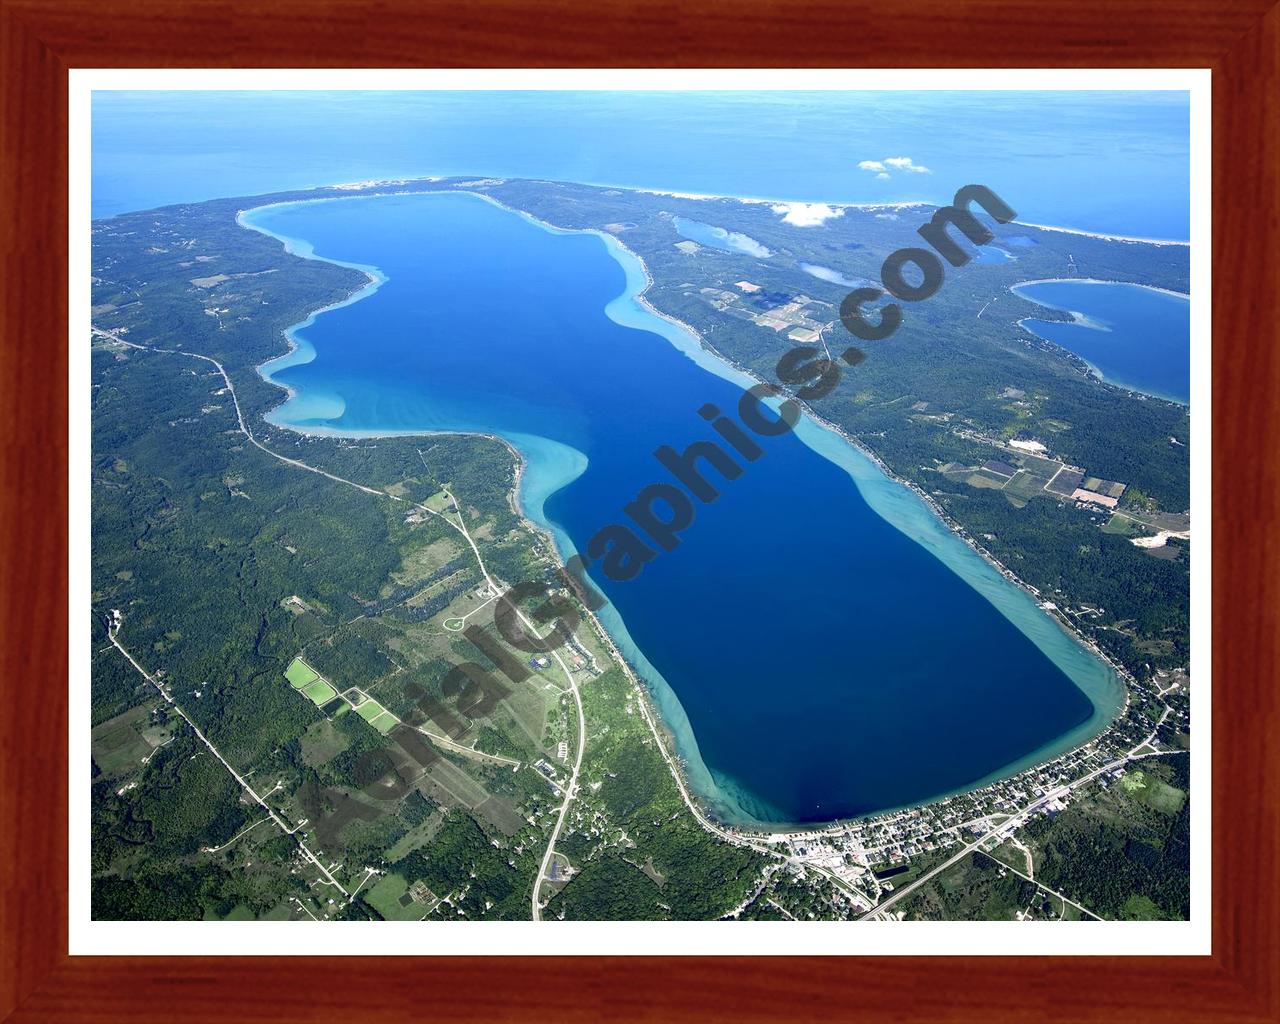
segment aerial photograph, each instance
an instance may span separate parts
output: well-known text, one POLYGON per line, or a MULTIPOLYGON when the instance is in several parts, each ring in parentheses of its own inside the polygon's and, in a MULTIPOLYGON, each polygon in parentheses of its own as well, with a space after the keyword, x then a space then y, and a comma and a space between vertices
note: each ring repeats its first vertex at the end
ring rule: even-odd
POLYGON ((1191 399, 1207 394, 1191 365, 1192 103, 1188 91, 503 89, 366 91, 96 90, 91 97, 92 203, 87 393, 91 434, 91 606, 72 606, 89 673, 79 708, 92 734, 88 834, 92 921, 441 921, 1002 922, 1190 921, 1191 917, 1191 399))

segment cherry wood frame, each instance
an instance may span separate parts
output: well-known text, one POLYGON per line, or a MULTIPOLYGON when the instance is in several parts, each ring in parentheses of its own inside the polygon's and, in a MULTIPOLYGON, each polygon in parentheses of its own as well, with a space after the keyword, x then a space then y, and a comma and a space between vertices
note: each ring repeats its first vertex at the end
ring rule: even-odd
POLYGON ((1277 700, 1280 576, 1277 352, 1280 10, 1269 0, 759 0, 681 5, 665 0, 500 0, 496 2, 278 0, 259 6, 244 0, 0 0, 3 117, 0 123, 0 316, 0 580, 0 802, 0 1019, 15 1021, 266 1021, 446 1019, 699 1020, 1162 1021, 1280 1021, 1277 862, 1277 700), (759 67, 1211 67, 1213 74, 1214 340, 1213 955, 1179 958, 620 958, 202 958, 70 957, 67 953, 67 71, 75 67, 222 67, 632 66, 759 67))

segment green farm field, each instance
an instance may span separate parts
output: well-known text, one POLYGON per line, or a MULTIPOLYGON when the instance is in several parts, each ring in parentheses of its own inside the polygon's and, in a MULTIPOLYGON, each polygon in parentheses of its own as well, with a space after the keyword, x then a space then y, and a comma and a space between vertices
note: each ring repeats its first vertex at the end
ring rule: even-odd
POLYGON ((302 689, 319 678, 318 674, 299 658, 294 659, 285 671, 285 675, 291 686, 296 689, 302 689))

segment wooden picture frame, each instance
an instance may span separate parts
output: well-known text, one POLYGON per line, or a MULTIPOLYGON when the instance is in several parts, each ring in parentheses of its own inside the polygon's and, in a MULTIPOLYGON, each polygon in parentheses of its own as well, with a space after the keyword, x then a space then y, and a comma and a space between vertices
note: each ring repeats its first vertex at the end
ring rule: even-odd
POLYGON ((729 7, 521 0, 465 5, 280 0, 263 8, 240 0, 176 4, 147 0, 0 0, 4 95, 0 214, 4 243, 3 342, 0 346, 4 609, 0 621, 5 711, 0 716, 0 1020, 234 1021, 455 1019, 654 1020, 1048 1020, 1271 1021, 1280 1019, 1280 894, 1277 889, 1280 759, 1275 756, 1280 629, 1280 543, 1274 538, 1280 493, 1277 222, 1280 218, 1280 8, 1252 0, 1188 0, 1167 4, 1006 0, 861 4, 748 0, 729 7), (443 66, 1211 67, 1213 104, 1214 434, 1213 696, 1213 951, 1208 957, 988 958, 473 958, 74 957, 68 955, 67 753, 68 71, 80 67, 439 67, 443 66))

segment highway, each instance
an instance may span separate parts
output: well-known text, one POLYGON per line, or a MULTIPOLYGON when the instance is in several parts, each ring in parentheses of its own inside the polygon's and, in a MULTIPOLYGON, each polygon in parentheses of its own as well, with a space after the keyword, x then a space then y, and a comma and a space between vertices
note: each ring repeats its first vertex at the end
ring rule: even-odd
MULTIPOLYGON (((893 895, 862 916, 860 920, 877 917, 925 883, 993 838, 998 842, 1028 821, 1031 816, 1051 801, 1071 793, 1102 775, 1134 761, 1156 755, 1135 753, 1142 748, 1150 744, 1171 710, 1166 706, 1156 726, 1145 740, 1131 748, 1126 754, 1065 785, 1057 787, 1039 797, 1001 823, 982 834, 979 838, 964 846, 944 862, 902 889, 895 891, 893 895)), ((1175 753, 1179 751, 1164 751, 1155 754, 1175 753)))
MULTIPOLYGON (((222 377, 233 402, 240 431, 252 445, 271 457, 296 468, 311 472, 371 495, 411 505, 445 522, 466 540, 487 583, 499 593, 505 593, 506 586, 491 576, 475 542, 468 531, 459 510, 457 522, 419 502, 360 484, 306 463, 277 453, 258 441, 246 424, 234 385, 223 365, 211 357, 186 351, 157 348, 126 341, 119 334, 96 327, 91 328, 93 334, 137 350, 180 355, 206 362, 214 366, 222 377)), ((570 670, 557 648, 551 653, 564 675, 577 708, 578 740, 570 779, 563 789, 565 797, 558 814, 531 895, 531 918, 536 921, 541 915, 540 896, 541 886, 577 787, 585 745, 585 717, 579 692, 570 670)), ((536 626, 516 607, 516 614, 531 635, 536 636, 536 626)), ((461 508, 451 493, 443 489, 455 508, 461 508)))

